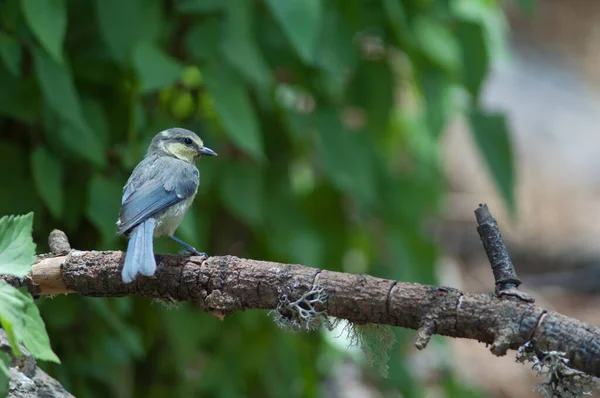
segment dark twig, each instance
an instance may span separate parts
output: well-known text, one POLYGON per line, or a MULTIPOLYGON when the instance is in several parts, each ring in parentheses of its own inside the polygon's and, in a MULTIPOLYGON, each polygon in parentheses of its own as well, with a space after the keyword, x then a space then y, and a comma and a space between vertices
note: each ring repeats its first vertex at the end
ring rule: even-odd
POLYGON ((518 297, 525 301, 533 302, 533 299, 526 294, 517 290, 518 286, 522 283, 518 277, 514 266, 511 260, 496 221, 492 216, 487 204, 480 204, 475 214, 478 225, 477 230, 491 265, 495 281, 495 291, 498 296, 506 295, 518 297))

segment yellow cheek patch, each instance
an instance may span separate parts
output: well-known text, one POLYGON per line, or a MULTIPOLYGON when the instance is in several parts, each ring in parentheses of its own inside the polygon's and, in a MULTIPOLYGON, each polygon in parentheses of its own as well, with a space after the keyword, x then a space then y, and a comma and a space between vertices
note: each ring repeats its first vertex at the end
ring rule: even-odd
POLYGON ((181 143, 168 143, 166 150, 178 158, 192 163, 194 162, 194 158, 196 155, 196 151, 193 149, 181 143))

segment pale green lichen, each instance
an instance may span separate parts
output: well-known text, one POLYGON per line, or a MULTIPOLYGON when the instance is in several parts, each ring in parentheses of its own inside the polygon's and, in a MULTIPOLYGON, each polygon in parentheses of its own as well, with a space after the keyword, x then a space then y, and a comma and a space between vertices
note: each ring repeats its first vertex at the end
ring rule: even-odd
POLYGON ((303 332, 316 330, 323 326, 331 331, 335 326, 335 321, 330 318, 325 310, 317 310, 317 306, 326 303, 327 294, 317 282, 313 287, 299 298, 293 301, 289 297, 287 293, 281 293, 279 299, 276 309, 271 312, 277 325, 281 328, 287 331, 298 332, 303 332))
MULTIPOLYGON (((323 327, 331 331, 342 321, 328 315, 326 311, 317 309, 318 307, 322 307, 326 304, 327 294, 317 282, 311 289, 295 300, 291 300, 288 293, 280 292, 277 308, 269 313, 273 315, 275 323, 283 330, 294 332, 304 332, 313 331, 323 327)), ((354 324, 348 321, 343 330, 348 334, 349 347, 358 346, 363 351, 367 364, 376 369, 379 374, 386 378, 388 371, 389 354, 395 339, 391 326, 375 324, 354 324)))
POLYGON ((347 330, 349 341, 349 347, 356 346, 360 347, 365 357, 367 364, 373 368, 383 377, 387 377, 389 369, 388 365, 391 349, 395 341, 395 337, 392 329, 389 325, 373 324, 355 324, 348 322, 345 328, 347 330))
POLYGON ((531 363, 533 368, 540 376, 544 377, 544 383, 532 389, 540 392, 546 398, 560 397, 569 398, 576 398, 591 394, 596 385, 594 378, 580 371, 570 368, 568 365, 569 360, 565 357, 565 353, 556 351, 544 351, 536 349, 531 342, 527 342, 518 349, 517 354, 517 362, 524 363, 531 363))

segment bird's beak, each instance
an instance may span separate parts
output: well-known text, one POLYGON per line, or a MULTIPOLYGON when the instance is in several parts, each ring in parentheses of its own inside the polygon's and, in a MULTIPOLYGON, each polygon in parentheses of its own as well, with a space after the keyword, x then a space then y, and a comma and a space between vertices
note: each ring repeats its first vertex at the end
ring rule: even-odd
POLYGON ((213 156, 217 156, 217 153, 215 152, 211 149, 207 147, 203 147, 200 149, 200 153, 203 155, 213 156))

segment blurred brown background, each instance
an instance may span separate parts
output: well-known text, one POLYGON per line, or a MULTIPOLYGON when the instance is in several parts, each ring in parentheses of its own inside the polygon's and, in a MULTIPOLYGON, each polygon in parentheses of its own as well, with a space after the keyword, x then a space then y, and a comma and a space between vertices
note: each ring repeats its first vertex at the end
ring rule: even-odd
MULTIPOLYGON (((524 282, 523 289, 533 294, 538 305, 600 326, 600 67, 600 2, 589 0, 545 0, 537 2, 535 12, 528 14, 510 4, 505 6, 510 27, 510 56, 495 67, 484 91, 484 102, 507 113, 511 124, 517 159, 517 197, 518 219, 510 219, 464 124, 459 121, 448 131, 443 149, 453 193, 449 202, 445 220, 439 231, 441 240, 446 242, 446 256, 440 268, 442 284, 462 287, 467 290, 489 291, 494 280, 474 227, 473 204, 485 199, 498 220, 519 275, 524 282)), ((539 397, 539 393, 530 391, 530 386, 539 381, 510 355, 498 359, 490 357, 487 347, 472 341, 453 340, 452 348, 465 379, 482 387, 493 397, 539 397)))

